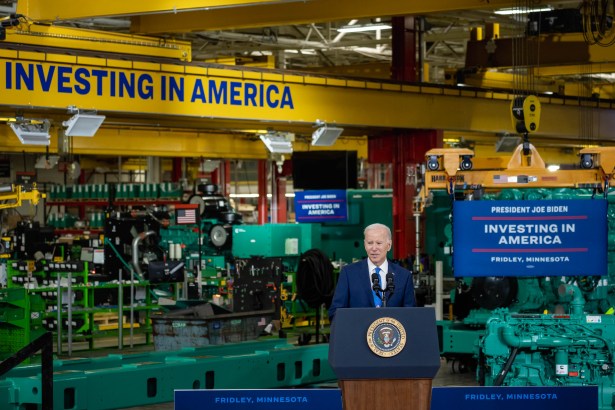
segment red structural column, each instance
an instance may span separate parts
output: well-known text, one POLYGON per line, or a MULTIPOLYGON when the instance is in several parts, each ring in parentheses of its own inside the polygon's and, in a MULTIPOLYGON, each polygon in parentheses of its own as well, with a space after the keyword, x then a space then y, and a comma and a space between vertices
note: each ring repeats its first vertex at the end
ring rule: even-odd
POLYGON ((266 223, 268 219, 267 200, 267 160, 258 160, 257 167, 258 189, 258 203, 257 207, 258 213, 258 224, 262 225, 266 223))
POLYGON ((223 190, 222 192, 223 187, 221 186, 222 182, 224 179, 219 168, 217 168, 210 172, 210 182, 213 184, 218 185, 219 189, 219 191, 223 196, 223 190))
POLYGON ((222 160, 222 165, 224 172, 224 178, 222 190, 222 195, 226 197, 230 196, 231 184, 231 161, 227 160, 222 160))
POLYGON ((277 181, 276 186, 277 206, 277 223, 285 223, 288 221, 287 216, 286 185, 286 177, 276 175, 277 181))
POLYGON ((182 168, 182 158, 176 157, 174 157, 172 161, 172 169, 171 182, 178 182, 181 180, 182 176, 183 169, 182 168))
POLYGON ((413 213, 413 201, 418 192, 412 176, 418 165, 424 162, 424 155, 427 150, 442 146, 442 130, 416 130, 398 130, 388 135, 370 138, 368 150, 370 163, 391 163, 393 168, 393 256, 397 259, 404 259, 416 253, 416 226, 413 213))
POLYGON ((215 169, 211 173, 211 182, 219 186, 219 193, 223 196, 228 197, 230 193, 230 188, 231 170, 230 161, 225 160, 221 160, 220 165, 215 169))
POLYGON ((392 56, 391 79, 406 82, 414 82, 418 80, 418 75, 420 68, 417 62, 418 39, 417 22, 414 17, 404 16, 397 16, 392 18, 392 56))

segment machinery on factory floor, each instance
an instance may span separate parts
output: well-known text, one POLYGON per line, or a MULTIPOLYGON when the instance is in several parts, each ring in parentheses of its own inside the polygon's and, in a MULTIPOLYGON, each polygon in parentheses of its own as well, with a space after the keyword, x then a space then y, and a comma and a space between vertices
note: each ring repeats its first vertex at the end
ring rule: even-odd
POLYGON ((478 376, 480 384, 490 386, 576 386, 597 385, 599 394, 598 402, 600 410, 612 409, 614 396, 613 383, 615 377, 613 353, 615 346, 613 335, 615 328, 615 315, 584 313, 584 302, 580 293, 571 285, 563 285, 563 292, 569 291, 577 293, 571 314, 544 314, 512 313, 505 309, 494 311, 487 324, 485 335, 479 339, 479 359, 478 376))
MULTIPOLYGON (((441 261, 444 283, 450 284, 450 320, 438 321, 441 354, 457 363, 457 370, 476 366, 480 381, 486 385, 536 386, 599 385, 601 409, 611 409, 613 400, 613 344, 609 335, 615 332, 613 310, 615 303, 615 266, 610 255, 615 249, 615 192, 610 187, 615 169, 615 148, 594 148, 581 150, 579 168, 549 172, 534 147, 529 145, 529 156, 523 153, 523 146, 519 146, 506 167, 500 169, 472 167, 473 154, 470 150, 455 149, 433 150, 425 154, 428 164, 420 204, 425 215, 431 241, 426 243, 426 252, 441 261), (535 276, 523 271, 520 263, 517 276, 488 276, 472 275, 451 277, 455 271, 472 272, 472 266, 454 266, 453 259, 460 245, 453 247, 456 235, 468 242, 468 233, 454 230, 455 204, 462 201, 488 201, 497 208, 497 201, 512 201, 516 204, 525 202, 547 206, 560 200, 588 201, 589 206, 601 201, 605 204, 604 222, 593 227, 594 231, 589 236, 601 237, 601 232, 607 231, 602 239, 608 254, 603 261, 605 268, 601 274, 584 275, 581 271, 562 277, 561 273, 536 271, 535 276)), ((518 255, 510 254, 510 261, 518 255)), ((587 265, 596 261, 586 260, 587 265)))
MULTIPOLYGON (((296 346, 276 339, 266 341, 250 342, 198 348, 187 348, 171 352, 156 352, 124 355, 116 354, 104 357, 63 360, 53 360, 53 409, 92 410, 113 409, 172 402, 175 389, 264 389, 293 387, 332 381, 336 378, 328 363, 328 345, 296 346)), ((13 410, 28 408, 39 408, 42 402, 41 365, 29 365, 15 368, 0 378, 0 397, 4 409, 13 410)))

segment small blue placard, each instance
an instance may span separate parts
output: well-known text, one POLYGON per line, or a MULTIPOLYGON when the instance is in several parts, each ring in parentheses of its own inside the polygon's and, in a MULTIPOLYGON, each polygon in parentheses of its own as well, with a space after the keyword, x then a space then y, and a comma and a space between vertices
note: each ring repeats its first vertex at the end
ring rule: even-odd
POLYGON ((485 276, 550 276, 607 275, 607 201, 600 199, 588 200, 538 200, 516 201, 455 201, 453 207, 453 264, 455 276, 462 277, 485 276))
POLYGON ((453 407, 457 410, 520 410, 563 410, 598 409, 598 386, 593 386, 573 387, 436 387, 432 388, 431 410, 448 410, 453 407))
POLYGON ((346 190, 323 190, 321 191, 300 191, 295 193, 295 213, 297 222, 344 222, 348 219, 346 190))
POLYGON ((219 390, 175 390, 175 410, 270 410, 342 410, 341 390, 337 389, 276 389, 232 390, 221 389, 219 390))

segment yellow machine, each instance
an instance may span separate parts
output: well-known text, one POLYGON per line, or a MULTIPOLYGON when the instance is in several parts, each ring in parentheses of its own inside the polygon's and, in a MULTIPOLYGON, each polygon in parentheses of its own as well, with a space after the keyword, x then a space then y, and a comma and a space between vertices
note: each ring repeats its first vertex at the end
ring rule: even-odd
POLYGON ((36 184, 32 184, 32 188, 26 189, 19 185, 9 184, 0 186, 0 209, 13 208, 21 206, 23 201, 26 200, 30 201, 33 205, 37 205, 40 200, 46 197, 45 193, 40 193, 36 187, 36 184))
POLYGON ((425 175, 425 182, 420 194, 422 211, 431 190, 445 190, 450 193, 455 189, 470 189, 483 188, 487 190, 499 190, 505 188, 538 188, 543 187, 556 188, 560 187, 581 188, 597 188, 604 189, 610 186, 615 174, 615 147, 600 147, 581 149, 580 154, 580 169, 572 170, 559 170, 553 173, 545 167, 545 163, 534 146, 530 144, 528 156, 523 153, 523 145, 519 145, 511 156, 506 168, 502 169, 472 169, 471 159, 474 155, 472 150, 455 148, 430 150, 425 155, 428 170, 425 175))
MULTIPOLYGON (((549 284, 560 284, 560 278, 546 279, 531 276, 503 277, 453 277, 455 267, 453 261, 453 204, 457 201, 500 200, 585 199, 603 196, 613 203, 612 181, 615 177, 615 147, 583 148, 579 153, 579 165, 574 169, 549 171, 536 148, 525 140, 512 154, 507 163, 474 156, 473 151, 466 149, 432 149, 425 154, 426 166, 423 186, 416 201, 417 211, 425 217, 424 253, 437 262, 435 271, 425 273, 435 275, 435 295, 437 311, 442 319, 448 316, 450 320, 440 320, 438 324, 442 337, 441 354, 464 366, 472 363, 466 360, 475 353, 474 342, 484 334, 487 322, 496 308, 507 308, 510 312, 533 313, 553 310, 562 303, 550 289, 549 284), (449 315, 445 314, 448 303, 449 315)), ((564 278, 567 283, 576 283, 586 295, 586 312, 601 312, 612 305, 605 288, 596 288, 604 282, 593 277, 580 277, 580 279, 564 278)), ((472 233, 455 231, 468 241, 472 241, 472 233)), ((609 233, 608 238, 610 249, 615 240, 615 234, 609 233)), ((610 204, 609 215, 614 215, 610 204)), ((615 271, 609 266, 610 275, 615 271)), ((431 295, 431 288, 424 292, 431 295)))

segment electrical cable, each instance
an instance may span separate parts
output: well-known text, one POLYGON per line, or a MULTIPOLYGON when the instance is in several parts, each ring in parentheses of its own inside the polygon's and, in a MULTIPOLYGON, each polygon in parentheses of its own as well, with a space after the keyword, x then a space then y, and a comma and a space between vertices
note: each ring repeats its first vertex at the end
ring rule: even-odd
POLYGON ((145 280, 142 276, 138 274, 130 264, 125 260, 117 249, 110 240, 106 237, 105 238, 105 244, 109 246, 113 251, 117 257, 120 262, 124 265, 131 274, 131 276, 133 276, 137 278, 139 282, 139 283, 143 283, 145 280))
POLYGON ((332 300, 334 290, 333 265, 325 254, 318 249, 311 249, 301 255, 297 270, 297 291, 299 298, 303 300, 312 308, 318 308, 324 303, 328 308, 332 300))
POLYGON ((519 348, 518 347, 514 347, 511 352, 506 362, 501 370, 498 374, 496 379, 495 380, 493 385, 496 386, 501 386, 513 363, 516 357, 519 350, 519 348))
MULTIPOLYGON (((110 247, 110 248, 115 254, 119 260, 128 270, 131 273, 131 280, 133 280, 132 278, 135 277, 137 278, 137 284, 142 285, 146 284, 145 279, 135 271, 133 267, 124 259, 117 249, 113 244, 109 238, 105 237, 104 243, 110 247)), ((152 297, 156 300, 158 300, 158 295, 154 292, 153 288, 149 287, 149 292, 152 297)))
POLYGON ((603 47, 608 47, 615 44, 615 31, 613 28, 613 18, 615 5, 611 1, 605 0, 584 0, 581 7, 584 40, 591 45, 597 45, 603 47))

